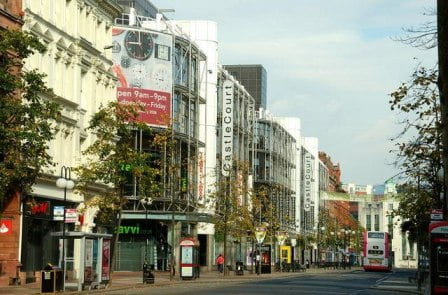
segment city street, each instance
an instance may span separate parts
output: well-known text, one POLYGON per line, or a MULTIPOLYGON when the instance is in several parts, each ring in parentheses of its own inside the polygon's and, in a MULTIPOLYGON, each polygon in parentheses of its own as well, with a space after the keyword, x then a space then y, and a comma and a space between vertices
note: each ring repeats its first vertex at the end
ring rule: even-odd
POLYGON ((201 283, 200 281, 194 282, 185 282, 185 284, 177 284, 165 286, 154 286, 129 290, 109 291, 108 294, 125 294, 129 295, 138 294, 194 294, 196 295, 209 294, 318 294, 395 294, 399 293, 406 294, 418 294, 416 286, 408 283, 408 277, 413 275, 416 270, 399 270, 388 273, 379 273, 365 272, 361 270, 355 270, 357 271, 341 273, 335 272, 325 273, 299 274, 287 277, 268 279, 252 280, 245 282, 229 282, 221 281, 201 283))

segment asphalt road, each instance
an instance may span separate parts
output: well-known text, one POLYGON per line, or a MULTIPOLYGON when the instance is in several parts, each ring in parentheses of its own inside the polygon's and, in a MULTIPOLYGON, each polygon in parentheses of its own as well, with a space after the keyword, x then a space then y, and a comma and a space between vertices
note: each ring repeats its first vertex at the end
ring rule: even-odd
POLYGON ((366 295, 376 294, 380 295, 405 294, 407 292, 399 292, 400 282, 412 272, 400 271, 389 273, 376 273, 360 271, 350 273, 335 273, 307 274, 294 277, 280 278, 268 280, 253 280, 246 282, 241 282, 235 283, 227 282, 184 284, 137 289, 133 289, 124 291, 110 292, 108 294, 132 295, 143 294, 167 295, 176 294, 185 294, 200 295, 211 294, 216 295, 227 294, 231 295, 244 294, 279 294, 283 295, 296 294, 315 294, 324 295, 326 294, 337 295, 335 294, 366 295), (380 288, 385 285, 387 288, 380 288))

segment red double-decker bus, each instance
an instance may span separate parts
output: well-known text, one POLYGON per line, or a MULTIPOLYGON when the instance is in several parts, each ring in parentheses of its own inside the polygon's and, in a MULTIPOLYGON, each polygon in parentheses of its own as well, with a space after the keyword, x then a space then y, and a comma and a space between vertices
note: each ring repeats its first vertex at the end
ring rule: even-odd
POLYGON ((391 239, 389 233, 385 232, 368 231, 364 233, 363 251, 364 255, 363 260, 363 267, 365 271, 390 271, 392 267, 392 250, 391 239))

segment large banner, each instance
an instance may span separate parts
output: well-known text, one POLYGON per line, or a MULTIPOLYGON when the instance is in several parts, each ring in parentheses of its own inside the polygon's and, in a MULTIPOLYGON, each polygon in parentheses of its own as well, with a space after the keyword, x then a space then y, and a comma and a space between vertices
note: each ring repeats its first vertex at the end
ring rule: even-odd
POLYGON ((138 30, 119 27, 113 27, 113 52, 114 70, 117 75, 119 82, 117 90, 117 97, 119 102, 126 104, 138 104, 144 108, 139 119, 150 125, 159 126, 167 126, 171 118, 172 92, 172 44, 173 40, 171 35, 161 33, 146 29, 142 29, 138 30))

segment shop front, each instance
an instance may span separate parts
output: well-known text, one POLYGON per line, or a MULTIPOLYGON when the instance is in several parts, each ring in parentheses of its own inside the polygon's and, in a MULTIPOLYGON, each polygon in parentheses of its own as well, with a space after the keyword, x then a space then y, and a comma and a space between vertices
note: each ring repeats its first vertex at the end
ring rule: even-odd
POLYGON ((159 270, 169 270, 168 261, 171 248, 167 241, 167 226, 157 221, 151 220, 123 220, 119 230, 119 242, 117 246, 117 251, 116 270, 121 271, 141 271, 142 267, 145 262, 149 265, 154 265, 154 269, 159 270))
MULTIPOLYGON (((60 266, 60 250, 62 246, 61 240, 52 234, 62 231, 62 218, 58 218, 64 211, 64 202, 42 197, 28 196, 24 201, 23 209, 24 207, 21 254, 21 266, 20 271, 25 273, 25 283, 35 282, 39 278, 41 270, 49 263, 60 266)), ((74 224, 67 224, 67 230, 73 230, 74 224)), ((71 203, 66 207, 74 207, 75 203, 71 203)))

